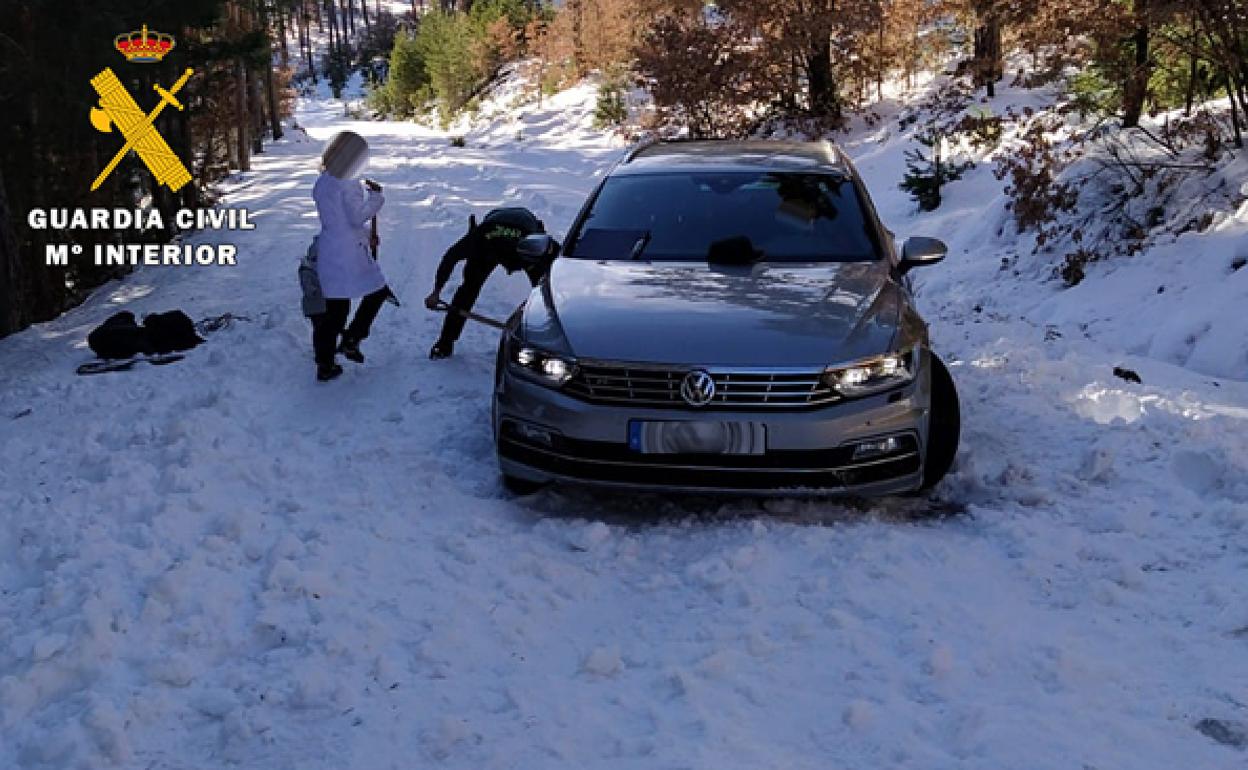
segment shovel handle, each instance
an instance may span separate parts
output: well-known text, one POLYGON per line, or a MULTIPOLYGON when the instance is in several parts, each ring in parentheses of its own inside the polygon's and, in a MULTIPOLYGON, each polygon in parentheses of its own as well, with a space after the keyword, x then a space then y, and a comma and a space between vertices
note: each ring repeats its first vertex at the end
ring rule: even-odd
POLYGON ((501 330, 506 329, 506 324, 502 322, 492 318, 456 308, 444 301, 442 301, 433 307, 437 311, 457 314, 467 319, 475 321, 501 330))

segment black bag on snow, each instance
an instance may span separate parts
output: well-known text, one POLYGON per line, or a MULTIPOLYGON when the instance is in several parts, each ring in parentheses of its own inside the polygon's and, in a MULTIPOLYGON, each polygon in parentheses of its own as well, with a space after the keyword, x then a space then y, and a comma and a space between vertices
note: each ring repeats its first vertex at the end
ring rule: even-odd
POLYGON ((135 315, 127 310, 113 315, 89 333, 87 340, 90 348, 99 358, 112 359, 122 359, 152 352, 147 330, 136 324, 135 315))
POLYGON ((194 323, 188 315, 178 309, 162 313, 151 314, 144 317, 143 328, 146 330, 151 353, 166 353, 191 349, 204 341, 197 333, 194 323))
POLYGON ((106 359, 125 359, 140 355, 160 354, 190 349, 204 341, 197 333, 193 321, 182 311, 177 310, 145 316, 142 327, 137 324, 133 313, 124 310, 110 317, 88 335, 88 345, 97 356, 106 359))

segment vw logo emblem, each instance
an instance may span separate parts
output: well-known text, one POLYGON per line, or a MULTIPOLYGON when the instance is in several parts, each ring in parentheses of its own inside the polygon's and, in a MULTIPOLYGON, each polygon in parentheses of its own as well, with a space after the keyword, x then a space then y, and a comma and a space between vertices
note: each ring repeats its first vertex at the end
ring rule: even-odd
POLYGON ((691 406, 700 407, 709 404, 714 398, 716 391, 715 383, 710 374, 702 370, 695 370, 690 372, 683 378, 680 390, 682 398, 691 406))

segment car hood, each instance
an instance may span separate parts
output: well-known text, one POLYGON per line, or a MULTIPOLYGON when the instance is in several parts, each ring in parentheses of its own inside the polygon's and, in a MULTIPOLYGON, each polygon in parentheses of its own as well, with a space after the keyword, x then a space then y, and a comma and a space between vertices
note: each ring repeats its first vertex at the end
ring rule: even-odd
MULTIPOLYGON (((710 366, 823 366, 887 352, 895 338, 904 297, 885 263, 763 264, 737 268, 713 266, 703 263, 640 263, 557 259, 543 288, 542 305, 551 310, 571 353, 579 358, 710 366)), ((550 327, 550 318, 532 319, 526 312, 526 325, 550 327)))

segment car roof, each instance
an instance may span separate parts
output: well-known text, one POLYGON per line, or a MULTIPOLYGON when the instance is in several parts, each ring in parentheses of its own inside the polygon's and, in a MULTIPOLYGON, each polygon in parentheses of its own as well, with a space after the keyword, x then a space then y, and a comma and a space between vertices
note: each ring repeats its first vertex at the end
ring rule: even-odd
POLYGON ((809 171, 838 173, 847 177, 852 176, 852 170, 842 151, 829 141, 755 140, 668 140, 642 144, 631 150, 613 172, 611 176, 662 173, 677 171, 809 171))

